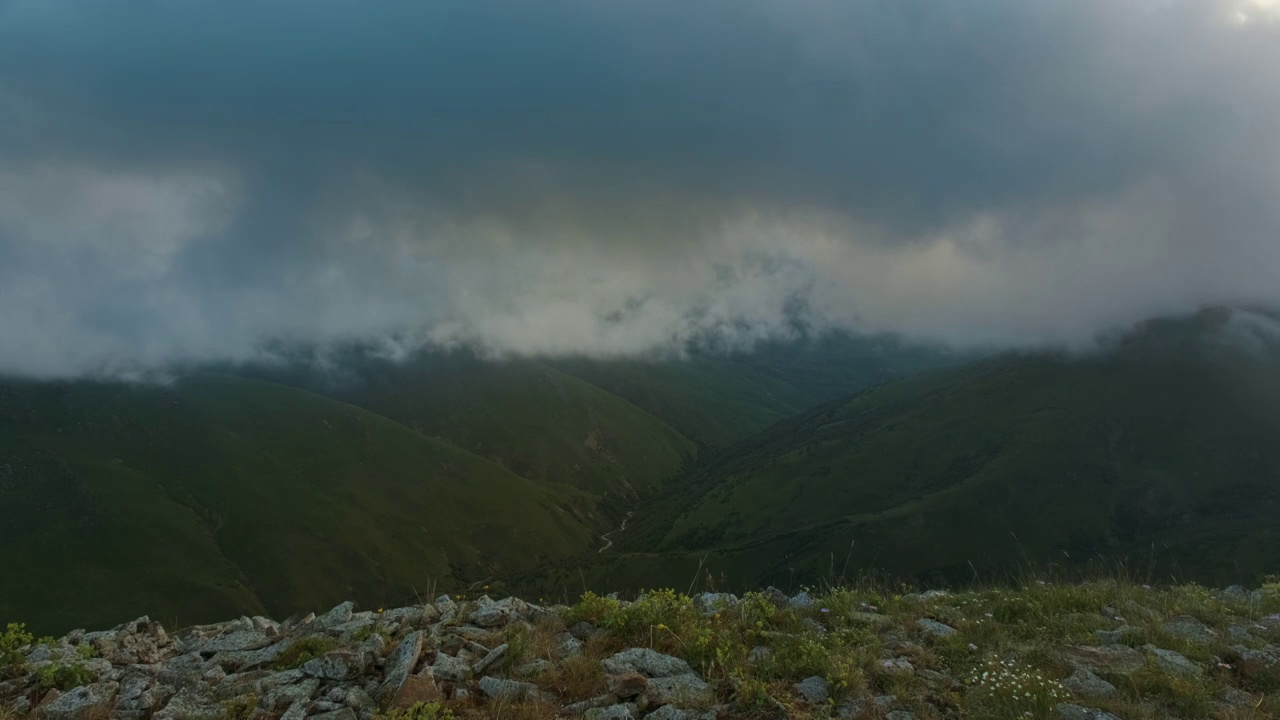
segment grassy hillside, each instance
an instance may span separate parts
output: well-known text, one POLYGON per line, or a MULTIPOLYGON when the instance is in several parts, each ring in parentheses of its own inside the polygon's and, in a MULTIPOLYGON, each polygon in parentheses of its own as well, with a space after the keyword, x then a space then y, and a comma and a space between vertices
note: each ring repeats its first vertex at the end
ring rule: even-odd
POLYGON ((831 577, 845 571, 876 569, 904 576, 962 579, 1001 573, 1026 563, 1072 565, 1126 557, 1134 567, 1198 580, 1227 582, 1258 577, 1280 564, 1280 530, 1274 522, 1280 503, 1280 380, 1275 364, 1228 365, 1199 361, 1176 362, 1144 355, 1071 360, 1049 357, 1005 358, 904 379, 789 419, 719 455, 661 501, 644 509, 616 539, 619 554, 557 576, 562 584, 582 575, 592 584, 688 583, 700 566, 736 586, 831 577))
POLYGON ((530 481, 475 455, 368 412, 292 388, 227 376, 204 376, 164 388, 87 384, 0 384, 0 565, 9 581, 0 585, 0 618, 22 617, 42 631, 109 624, 142 614, 187 622, 264 609, 281 616, 305 608, 322 609, 351 596, 371 604, 469 578, 512 572, 588 550, 598 539, 593 500, 569 485, 530 481))

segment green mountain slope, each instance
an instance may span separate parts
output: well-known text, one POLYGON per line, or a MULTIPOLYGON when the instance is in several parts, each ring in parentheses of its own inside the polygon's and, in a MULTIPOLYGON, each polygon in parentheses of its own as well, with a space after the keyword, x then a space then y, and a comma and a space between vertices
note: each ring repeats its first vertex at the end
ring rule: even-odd
POLYGON ((1193 579, 1230 582, 1274 571, 1280 561, 1280 364, 1193 357, 1181 361, 1144 351, 1077 360, 1049 357, 1002 358, 904 379, 786 420, 722 453, 657 503, 645 508, 617 538, 617 556, 599 558, 584 575, 612 586, 671 583, 683 588, 699 567, 742 585, 817 579, 847 571, 874 569, 901 576, 963 579, 1010 571, 1023 563, 1073 565, 1123 556, 1145 571, 1174 572, 1193 579))
POLYGON ((42 629, 108 625, 144 613, 185 622, 265 609, 280 616, 299 609, 321 609, 349 597, 371 604, 471 578, 515 572, 588 550, 598 539, 593 500, 569 485, 534 482, 442 441, 428 438, 386 418, 293 388, 228 376, 203 376, 168 387, 132 387, 116 384, 0 384, 0 564, 8 580, 0 585, 0 618, 20 618, 42 629))

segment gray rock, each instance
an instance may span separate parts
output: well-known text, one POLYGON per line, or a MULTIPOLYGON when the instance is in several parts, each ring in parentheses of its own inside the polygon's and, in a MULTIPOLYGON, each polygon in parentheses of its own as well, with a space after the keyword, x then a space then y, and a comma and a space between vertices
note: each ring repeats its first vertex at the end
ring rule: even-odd
POLYGON ((577 639, 584 642, 597 635, 599 631, 595 626, 585 621, 580 621, 569 628, 569 632, 577 639))
POLYGON ((1180 639, 1201 644, 1208 644, 1217 640, 1217 634, 1193 616, 1185 615, 1178 615, 1164 622, 1162 626, 1165 632, 1180 639))
POLYGON ((556 636, 553 651, 556 657, 561 659, 582 654, 583 643, 572 634, 568 632, 563 632, 556 636))
POLYGON ((1220 695, 1221 700, 1228 705, 1240 706, 1240 707, 1253 705, 1255 701, 1254 695, 1234 687, 1227 687, 1220 695))
POLYGON ((385 678, 380 695, 387 701, 398 692, 415 667, 422 652, 423 640, 423 634, 418 630, 405 636, 387 661, 385 678))
POLYGON ((635 720, 639 717, 632 706, 624 704, 616 704, 611 706, 600 708, 594 708, 586 710, 582 716, 585 720, 635 720))
POLYGON ((432 668, 435 679, 443 681, 462 681, 471 678, 471 665, 464 660, 442 653, 438 654, 432 668))
POLYGON ((256 688, 259 694, 263 694, 268 692, 274 688, 299 682, 303 680, 308 676, 300 669, 294 669, 270 674, 265 676, 258 680, 256 688))
POLYGON ((811 676, 793 685, 798 694, 807 702, 814 705, 825 703, 829 696, 829 686, 826 680, 819 676, 811 676))
POLYGON ((484 605, 474 611, 469 618, 472 624, 485 628, 502 627, 524 618, 528 612, 528 605, 518 598, 509 597, 499 601, 484 605))
POLYGON ((113 682, 109 682, 81 686, 63 693, 51 702, 44 705, 40 710, 41 716, 47 720, 79 720, 107 710, 118 693, 120 684, 113 682))
POLYGON ((667 677, 692 674, 692 669, 684 660, 659 653, 649 648, 631 648, 618 653, 603 661, 604 670, 610 674, 623 674, 629 672, 639 672, 651 678, 667 677))
POLYGON ((264 699, 263 703, 268 710, 275 711, 288 707, 294 703, 308 701, 313 698, 320 686, 320 680, 316 678, 310 678, 298 683, 278 686, 268 691, 264 699))
POLYGON ((1115 686, 1099 677, 1087 669, 1077 669, 1072 675, 1062 681, 1063 686, 1078 697, 1089 698, 1108 698, 1114 696, 1116 692, 1115 686))
POLYGON ((925 601, 929 601, 947 598, 951 596, 951 591, 936 589, 934 590, 929 590, 920 595, 921 599, 925 601))
POLYGON ((377 707, 377 703, 370 695, 360 688, 352 688, 347 691, 344 702, 350 707, 357 710, 369 709, 373 709, 377 707))
POLYGON ((427 608, 430 607, 431 619, 438 617, 439 611, 433 606, 407 606, 409 607, 395 608, 388 610, 382 614, 382 619, 386 622, 398 622, 403 623, 416 624, 427 620, 427 608))
POLYGON ((917 621, 917 626, 927 634, 936 637, 947 637, 953 635, 957 632, 954 628, 940 622, 927 618, 922 618, 917 621))
POLYGON ((789 603, 789 607, 801 609, 812 607, 814 601, 808 593, 803 591, 790 598, 789 603))
POLYGON ((915 669, 911 662, 905 657, 899 657, 895 658, 880 660, 879 665, 880 669, 886 673, 907 675, 914 674, 915 669))
POLYGON ((335 607, 323 615, 315 619, 313 624, 320 629, 326 630, 340 626, 350 621, 353 614, 353 602, 347 601, 335 607))
POLYGON ((1273 646, 1269 645, 1259 649, 1250 649, 1240 644, 1232 647, 1236 662, 1241 673, 1251 680, 1269 683, 1280 682, 1280 650, 1273 646))
POLYGON ((332 710, 318 714, 309 715, 309 720, 359 720, 358 716, 353 709, 344 706, 343 708, 332 710))
POLYGON ((895 710, 888 712, 885 716, 885 720, 915 720, 914 714, 905 710, 895 710))
POLYGON ((593 709, 606 707, 618 704, 619 698, 610 694, 605 694, 564 706, 561 711, 565 715, 574 716, 583 714, 587 711, 593 709))
POLYGON ((486 696, 492 699, 516 702, 537 697, 539 690, 536 684, 487 676, 479 680, 479 688, 486 696))
POLYGON ((241 630, 214 637, 198 648, 203 653, 226 652, 256 650, 272 644, 272 639, 262 632, 255 630, 241 630))
POLYGON ((735 595, 727 593, 717 593, 705 592, 693 598, 694 605, 702 613, 708 615, 736 606, 740 601, 735 595))
POLYGON ((692 714, 684 710, 676 708, 671 705, 664 705, 653 712, 645 716, 645 720, 695 720, 692 714))
POLYGON ((491 650, 482 658, 474 664, 472 669, 474 674, 478 675, 483 673, 500 662, 504 657, 509 647, 508 643, 504 643, 491 650))
POLYGON ((308 661, 300 668, 306 675, 331 680, 347 680, 358 676, 364 669, 364 656, 348 651, 334 651, 308 661))
POLYGON ((1204 675, 1204 669, 1178 652, 1147 645, 1144 649, 1153 656, 1157 667, 1164 672, 1191 677, 1198 677, 1204 675))
POLYGON ((1253 643, 1256 639, 1248 628, 1242 625, 1236 624, 1230 626, 1226 633, 1227 637, 1231 642, 1240 644, 1253 643))
POLYGON ((1060 720, 1121 720, 1110 713, 1100 710, 1092 708, 1086 708, 1078 705, 1063 703, 1056 707, 1057 715, 1060 720))
POLYGON ((1145 660, 1142 654, 1132 648, 1122 645, 1097 646, 1099 647, 1077 646, 1067 647, 1064 651, 1065 659, 1075 668, 1099 672, 1128 675, 1145 667, 1145 660))
POLYGON ((280 720, 305 720, 306 716, 306 703, 299 702, 291 705, 285 713, 281 716, 280 720))
POLYGON ((646 705, 674 704, 679 705, 705 705, 713 700, 710 686, 697 676, 691 673, 680 675, 651 678, 644 695, 647 701, 646 705))
POLYGON ((281 641, 263 648, 252 650, 230 651, 220 652, 214 655, 213 661, 225 669, 240 671, 252 670, 264 667, 272 662, 289 647, 290 641, 281 641))
POLYGON ((1095 630, 1094 635, 1100 645, 1106 646, 1119 644, 1123 637, 1124 633, 1124 629, 1118 629, 1116 630, 1095 630))
POLYGON ((225 713, 225 709, 222 704, 200 694, 192 689, 184 689, 175 695, 155 717, 155 720, 223 720, 225 713))

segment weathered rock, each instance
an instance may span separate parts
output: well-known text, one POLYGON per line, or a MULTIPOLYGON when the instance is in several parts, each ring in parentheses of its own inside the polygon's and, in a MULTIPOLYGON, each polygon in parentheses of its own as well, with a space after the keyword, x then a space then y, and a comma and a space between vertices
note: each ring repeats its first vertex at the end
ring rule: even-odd
POLYGON ((922 618, 917 621, 917 626, 927 634, 936 637, 947 637, 953 635, 957 632, 954 628, 940 622, 927 618, 922 618))
POLYGON ((272 644, 272 639, 262 632, 255 630, 241 630, 212 638, 199 647, 199 651, 203 653, 246 651, 260 649, 272 644))
POLYGON ((829 686, 826 680, 819 676, 811 676, 797 683, 793 686, 799 695, 807 702, 814 705, 825 703, 829 696, 829 686))
POLYGON ((487 652, 480 660, 477 660, 471 669, 475 675, 480 675, 489 669, 500 665, 509 647, 507 643, 504 643, 487 652))
POLYGON ((892 710, 885 715, 885 720, 915 720, 915 715, 909 711, 903 710, 892 710))
POLYGON ((1097 647, 1081 646, 1069 646, 1064 651, 1064 657, 1073 667, 1086 669, 1091 671, 1127 675, 1137 671, 1145 666, 1145 660, 1140 652, 1124 645, 1110 645, 1097 647))
POLYGON ((812 607, 814 601, 808 593, 802 591, 789 599, 788 605, 793 608, 802 609, 812 607))
POLYGON ((470 622, 475 625, 486 628, 503 627, 513 622, 523 619, 528 612, 528 605, 519 599, 511 597, 479 607, 470 616, 470 622))
POLYGON ((358 688, 350 688, 346 694, 344 701, 348 706, 356 710, 373 709, 377 707, 377 703, 371 696, 362 689, 358 688))
POLYGON ((297 702, 305 702, 313 698, 320 686, 320 680, 316 678, 309 678, 295 684, 282 685, 268 691, 263 701, 264 706, 269 710, 276 711, 286 708, 297 702))
POLYGON ((622 674, 607 675, 605 679, 608 692, 620 698, 632 698, 644 692, 648 686, 648 677, 638 672, 630 672, 622 674))
POLYGON ((597 635, 599 631, 595 626, 585 621, 580 621, 569 628, 568 632, 577 639, 584 642, 597 635))
POLYGON ((1197 619, 1187 615, 1180 615, 1169 619, 1163 623, 1162 627, 1165 632, 1180 639, 1201 644, 1208 644, 1217 640, 1217 634, 1197 619))
POLYGON ((909 675, 914 674, 915 669, 911 662, 905 657, 899 657, 881 660, 879 666, 882 671, 888 674, 894 674, 909 675))
POLYGON ((103 714, 109 709, 119 690, 119 683, 108 682, 81 686, 62 693, 51 702, 41 706, 41 717, 47 720, 85 720, 103 714))
POLYGON ((645 720, 695 720, 696 715, 685 710, 679 709, 671 705, 665 705, 645 716, 645 720))
POLYGON ((512 702, 517 702, 536 697, 539 693, 538 686, 530 683, 487 676, 479 680, 479 688, 488 698, 512 702))
POLYGON ((260 649, 219 652, 213 656, 212 660, 225 669, 230 669, 236 671, 244 671, 262 668, 271 663, 290 646, 290 641, 281 641, 260 649))
POLYGON ((216 699, 223 700, 253 693, 261 680, 271 674, 267 671, 251 671, 247 672, 228 675, 213 688, 213 694, 216 699))
POLYGON ((692 670, 684 660, 659 653, 649 648, 632 648, 618 653, 603 661, 605 672, 612 674, 622 674, 630 672, 639 672, 651 678, 666 677, 691 674, 692 670))
POLYGON ((415 668, 422 651, 423 643, 423 634, 418 630, 405 636, 387 661, 385 678, 380 694, 384 699, 389 700, 399 692, 404 683, 415 668))
POLYGON ((636 720, 638 714, 632 705, 621 704, 617 704, 608 707, 588 709, 583 713, 582 717, 586 720, 636 720))
POLYGON ((323 615, 318 617, 313 621, 313 625, 318 629, 325 630, 343 625, 351 620, 354 606, 352 602, 348 601, 335 607, 323 615))
POLYGON ((459 658, 440 653, 431 667, 435 678, 439 681, 461 681, 471 678, 471 667, 469 663, 459 658))
POLYGON ((556 635, 553 651, 556 657, 561 659, 582 654, 583 643, 570 632, 564 632, 556 635))
POLYGON ((1221 701, 1229 705, 1240 706, 1250 706, 1254 704, 1255 700, 1254 696, 1250 693, 1233 687, 1227 687, 1220 695, 1221 701))
POLYGON ((1077 669, 1072 675, 1062 681, 1063 686, 1077 697, 1088 698, 1106 698, 1114 696, 1116 692, 1115 686, 1099 677, 1087 669, 1077 669))
POLYGON ((1241 645, 1232 646, 1233 658, 1240 672, 1245 678, 1255 682, 1273 683, 1280 682, 1280 649, 1270 645, 1260 649, 1251 649, 1241 645))
POLYGON ((438 701, 441 697, 441 693, 435 681, 433 669, 429 667, 419 673, 409 675, 390 699, 389 704, 391 708, 406 709, 418 703, 428 703, 438 701))
POLYGON ((606 707, 618 704, 619 698, 610 694, 606 694, 564 706, 561 711, 564 715, 572 716, 581 715, 587 711, 593 709, 606 707))
POLYGON ((1175 651, 1159 648, 1148 644, 1144 649, 1151 654, 1157 667, 1164 672, 1191 677, 1198 677, 1204 674, 1205 670, 1181 654, 1175 651))
POLYGON ((277 687, 299 682, 307 678, 306 674, 299 669, 294 669, 270 674, 262 677, 258 682, 256 687, 258 694, 264 694, 277 687))
POLYGON ((644 694, 645 706, 656 706, 666 704, 674 704, 683 706, 709 704, 712 700, 711 687, 695 674, 688 674, 651 678, 644 694))
POLYGON ((302 672, 309 676, 330 680, 347 680, 357 677, 364 669, 364 659, 362 655, 348 651, 334 651, 308 661, 301 668, 302 672))
POLYGON ((341 708, 332 710, 318 714, 309 715, 309 720, 359 720, 358 716, 354 710, 348 707, 341 708))
POLYGON ((193 689, 184 689, 173 697, 160 712, 155 715, 155 720, 223 720, 226 711, 222 704, 200 694, 193 689))
POLYGON ((553 665, 548 660, 537 658, 522 664, 514 670, 516 676, 526 678, 535 677, 552 669, 553 665))
POLYGON ((291 705, 285 713, 281 716, 280 720, 305 720, 306 716, 306 703, 299 702, 291 705))
POLYGON ((704 614, 710 615, 725 609, 736 606, 739 602, 739 598, 732 594, 726 593, 717 593, 705 592, 693 598, 693 602, 696 608, 704 614))
POLYGON ((1063 703, 1056 707, 1057 714, 1060 720, 1121 720, 1110 713, 1098 709, 1082 707, 1078 705, 1063 703))

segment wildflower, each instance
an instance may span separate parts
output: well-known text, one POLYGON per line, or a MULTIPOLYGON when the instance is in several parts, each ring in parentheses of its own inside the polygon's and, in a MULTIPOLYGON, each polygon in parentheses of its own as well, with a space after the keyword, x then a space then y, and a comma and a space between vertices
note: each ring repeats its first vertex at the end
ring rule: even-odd
POLYGON ((665 624, 661 623, 660 623, 655 627, 660 630, 667 630, 668 628, 665 624))
POLYGON ((968 649, 972 651, 976 651, 978 649, 977 645, 972 642, 968 644, 968 649))
POLYGON ((820 609, 821 614, 822 613, 828 613, 829 611, 829 609, 825 607, 824 607, 820 609))

